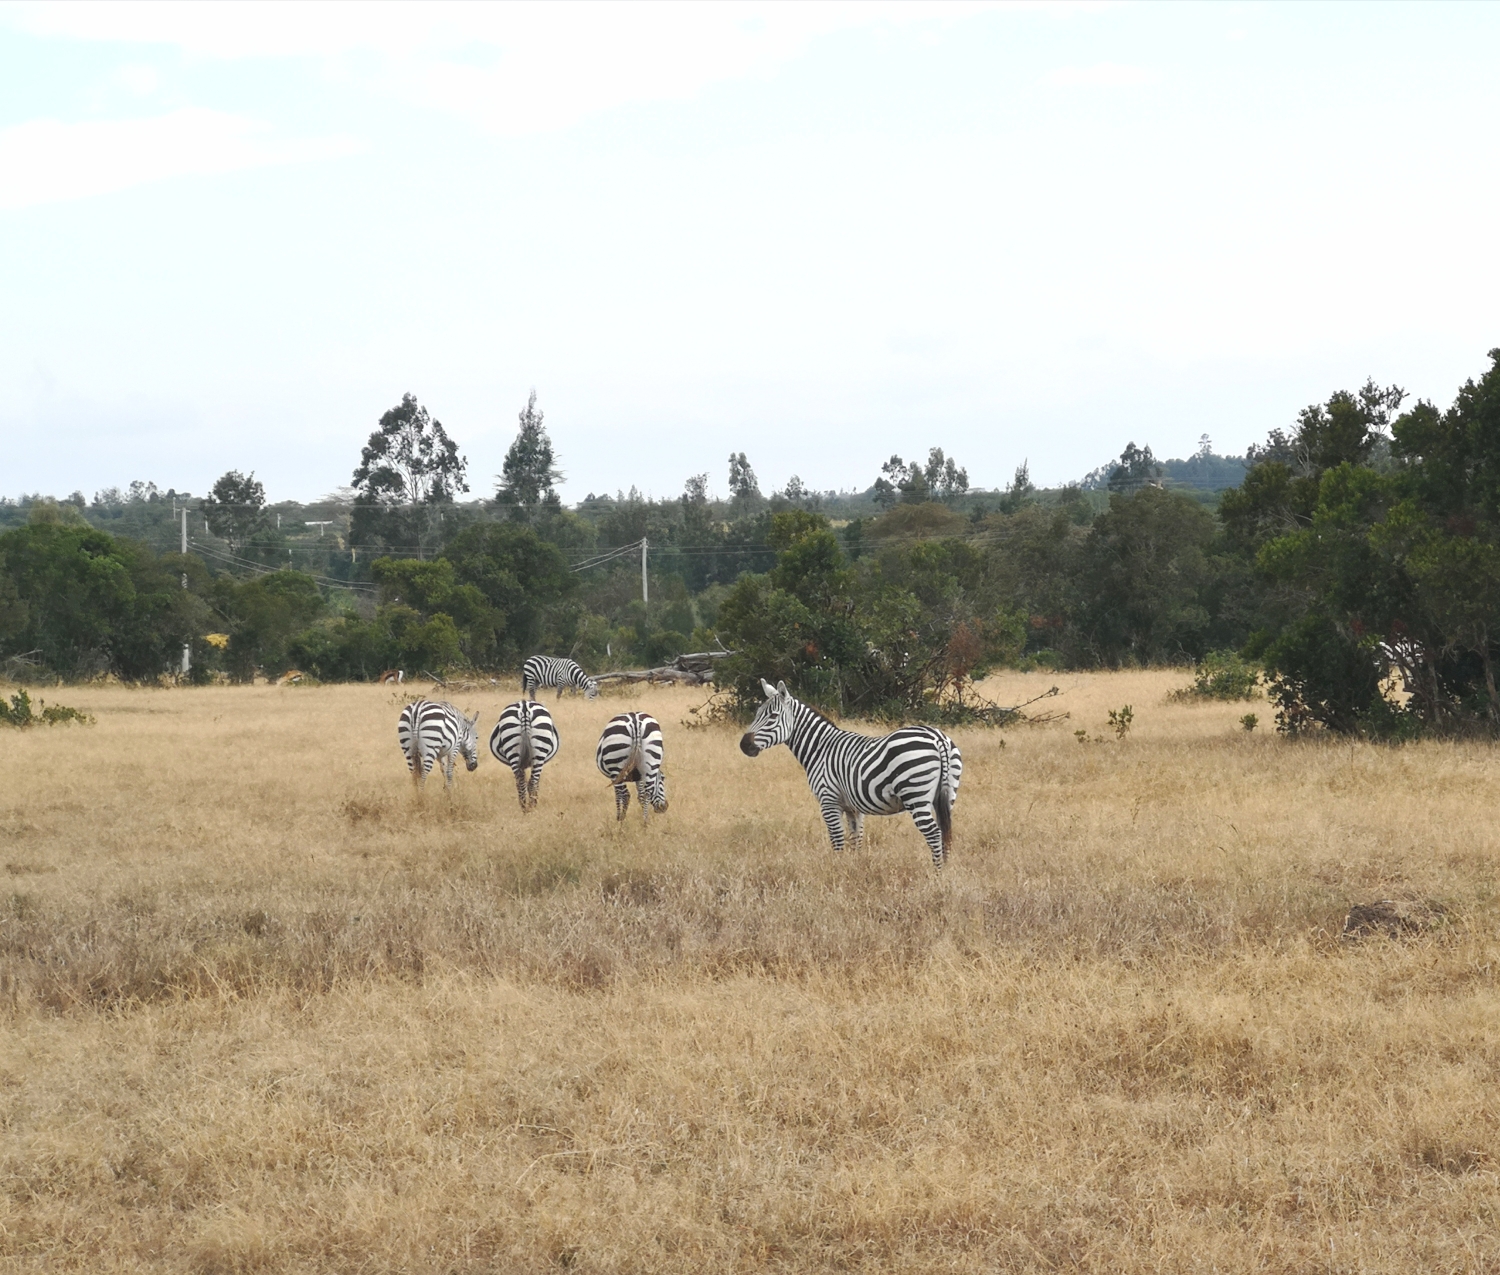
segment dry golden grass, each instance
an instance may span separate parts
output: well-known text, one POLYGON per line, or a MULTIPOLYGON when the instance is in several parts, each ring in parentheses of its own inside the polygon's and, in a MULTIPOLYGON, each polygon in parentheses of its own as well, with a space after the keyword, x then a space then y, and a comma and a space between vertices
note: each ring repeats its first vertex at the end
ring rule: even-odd
MULTIPOLYGON (((862 854, 833 857, 800 770, 785 749, 747 760, 732 730, 682 730, 688 691, 639 691, 668 730, 669 813, 619 827, 592 746, 618 699, 562 702, 563 753, 546 774, 539 813, 522 818, 509 774, 494 762, 415 798, 394 741, 398 697, 385 688, 79 689, 62 696, 98 716, 97 726, 0 733, 0 862, 0 1266, 7 1270, 648 1271, 702 1270, 1479 1271, 1500 1269, 1500 1011, 1494 931, 1500 765, 1488 746, 1290 744, 1237 726, 1248 705, 1167 704, 1181 672, 1061 677, 1070 723, 961 737, 966 764, 950 867, 938 878, 909 819, 874 820, 862 854), (1405 894, 1442 903, 1451 923, 1408 941, 1338 939, 1349 904, 1405 894), (1070 731, 1104 732, 1106 709, 1132 703, 1137 726, 1125 743, 1078 745, 1070 731)), ((1014 675, 988 688, 1003 701, 1026 698, 1048 680, 1014 675)), ((466 697, 490 725, 510 693, 466 697)))

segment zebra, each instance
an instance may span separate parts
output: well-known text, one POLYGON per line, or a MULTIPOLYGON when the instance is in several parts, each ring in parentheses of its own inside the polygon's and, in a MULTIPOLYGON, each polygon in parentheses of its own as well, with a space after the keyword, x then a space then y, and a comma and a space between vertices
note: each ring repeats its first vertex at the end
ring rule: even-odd
POLYGON ((537 655, 526 659, 522 669, 523 697, 535 701, 538 688, 556 687, 559 701, 565 688, 581 691, 589 699, 597 698, 599 691, 598 681, 587 675, 577 662, 564 658, 537 655))
POLYGON ((761 680, 766 699, 739 743, 742 752, 751 757, 784 742, 804 768, 836 853, 844 848, 846 819, 856 850, 862 845, 866 814, 888 815, 907 810, 929 846, 935 868, 942 868, 952 841, 951 816, 962 772, 961 754, 951 737, 929 726, 907 726, 879 739, 847 731, 792 696, 783 681, 775 687, 761 680))
POLYGON ((649 822, 650 811, 665 812, 668 806, 662 769, 663 734, 659 723, 649 714, 634 711, 617 715, 606 724, 597 749, 596 763, 613 785, 617 808, 617 820, 625 820, 630 800, 627 784, 635 781, 644 820, 649 822))
POLYGON ((398 740, 414 780, 420 788, 436 762, 441 758, 447 788, 452 786, 455 756, 462 754, 468 771, 476 770, 478 763, 477 725, 479 714, 477 710, 471 718, 449 703, 423 699, 409 704, 401 711, 398 723, 398 740))
POLYGON ((545 764, 560 750, 560 738, 551 714, 542 704, 524 699, 506 706, 489 738, 489 748, 495 758, 509 766, 514 773, 522 812, 528 812, 537 805, 541 772, 545 764))

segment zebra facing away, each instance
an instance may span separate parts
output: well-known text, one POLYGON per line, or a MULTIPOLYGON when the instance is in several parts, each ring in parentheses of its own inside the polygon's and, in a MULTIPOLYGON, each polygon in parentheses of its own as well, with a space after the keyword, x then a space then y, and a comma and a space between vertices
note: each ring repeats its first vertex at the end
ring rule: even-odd
POLYGON ((598 682, 586 674, 579 664, 570 659, 538 655, 527 658, 522 669, 522 688, 524 698, 535 700, 538 688, 556 687, 559 701, 565 688, 571 688, 576 691, 582 691, 587 699, 597 698, 599 691, 598 682))
POLYGON ((791 695, 783 681, 775 687, 762 680, 766 699, 739 743, 742 751, 750 757, 784 742, 804 768, 836 852, 844 848, 846 819, 856 850, 862 844, 864 819, 867 814, 885 815, 908 811, 928 844, 935 867, 942 868, 952 841, 951 816, 962 772, 961 755, 953 740, 934 727, 907 726, 879 739, 844 730, 791 695))
POLYGON ((522 812, 536 808, 542 768, 560 749, 560 738, 551 714, 542 704, 525 699, 506 706, 489 738, 489 749, 496 759, 508 765, 514 773, 522 812))
POLYGON ((597 749, 596 760, 598 767, 611 782, 615 794, 618 820, 624 820, 630 804, 628 782, 636 783, 644 821, 649 822, 650 811, 665 812, 668 807, 662 770, 663 734, 659 723, 649 714, 633 711, 615 716, 606 724, 597 749))
POLYGON ((452 786, 455 757, 461 754, 469 771, 475 770, 478 764, 477 725, 479 714, 477 710, 471 718, 449 703, 419 699, 403 708, 398 723, 398 740, 414 780, 420 788, 436 762, 441 758, 446 786, 452 786))

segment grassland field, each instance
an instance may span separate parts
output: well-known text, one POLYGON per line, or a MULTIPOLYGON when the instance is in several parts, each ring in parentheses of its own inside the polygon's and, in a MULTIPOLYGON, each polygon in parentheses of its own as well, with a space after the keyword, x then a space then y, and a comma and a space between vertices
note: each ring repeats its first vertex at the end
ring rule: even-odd
MULTIPOLYGON (((992 678, 985 693, 1015 703, 1057 681, 1065 723, 956 733, 966 759, 949 867, 938 875, 910 818, 871 819, 865 850, 834 856, 799 766, 784 748, 746 759, 735 727, 684 728, 702 692, 648 687, 556 707, 564 748, 545 773, 538 812, 522 817, 510 773, 485 753, 478 771, 415 794, 394 739, 402 692, 376 687, 61 688, 45 694, 93 713, 96 725, 0 731, 0 1271, 215 1272, 745 1271, 1500 1272, 1500 944, 1496 938, 1500 752, 1482 743, 1371 744, 1275 738, 1266 705, 1168 702, 1184 672, 992 678), (668 813, 619 825, 592 752, 604 719, 630 705, 655 712, 667 732, 668 813), (1348 906, 1381 898, 1429 899, 1447 909, 1444 924, 1404 939, 1339 937, 1348 906), (1117 743, 1104 718, 1129 702, 1135 728, 1117 743)), ((490 728, 514 686, 454 698, 490 728)))

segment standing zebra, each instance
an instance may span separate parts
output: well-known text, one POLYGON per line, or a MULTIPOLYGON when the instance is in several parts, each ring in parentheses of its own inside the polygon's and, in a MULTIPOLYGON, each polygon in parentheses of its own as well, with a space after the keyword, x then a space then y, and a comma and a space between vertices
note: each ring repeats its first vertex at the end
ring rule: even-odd
POLYGON ((649 714, 632 711, 613 717, 606 725, 597 749, 596 763, 613 785, 617 807, 617 820, 625 819, 629 806, 628 782, 635 782, 644 819, 648 822, 651 808, 661 814, 668 807, 662 770, 663 734, 659 723, 649 714))
POLYGON ((522 700, 506 706, 489 738, 489 749, 497 759, 510 767, 514 773, 522 812, 528 812, 536 807, 542 768, 560 749, 560 738, 551 714, 542 704, 528 700, 522 700))
POLYGON ((479 713, 469 717, 449 703, 426 700, 419 700, 404 707, 398 720, 398 740, 414 780, 420 788, 438 759, 442 759, 446 787, 452 787, 455 757, 461 753, 470 772, 478 766, 478 749, 476 729, 479 713))
POLYGON ((598 681, 587 675, 577 662, 564 658, 537 655, 528 658, 523 665, 522 674, 523 697, 534 700, 539 688, 556 687, 559 701, 565 688, 571 688, 575 691, 582 691, 587 699, 597 698, 599 691, 598 681))
POLYGON ((846 731, 790 694, 784 682, 775 687, 762 680, 766 699, 739 743, 742 751, 751 758, 768 748, 785 742, 804 768, 836 853, 844 848, 846 819, 856 849, 862 844, 864 815, 909 812, 931 851, 934 867, 942 868, 952 841, 951 816, 962 772, 961 755, 953 740, 937 729, 925 726, 906 726, 878 739, 846 731))

